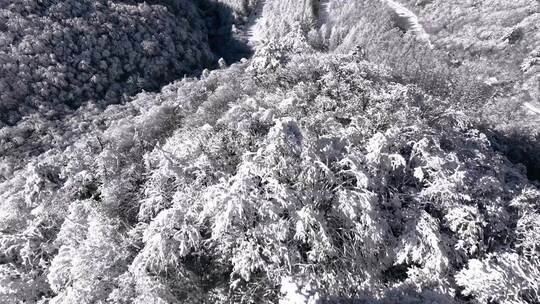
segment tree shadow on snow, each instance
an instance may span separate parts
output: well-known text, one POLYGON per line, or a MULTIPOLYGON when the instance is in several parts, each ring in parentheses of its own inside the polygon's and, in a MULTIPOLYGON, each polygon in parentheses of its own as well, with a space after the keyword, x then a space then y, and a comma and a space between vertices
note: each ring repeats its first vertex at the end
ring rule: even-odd
POLYGON ((224 4, 208 1, 201 1, 200 6, 205 13, 206 19, 206 24, 209 30, 209 42, 211 50, 219 57, 223 58, 228 64, 238 62, 240 59, 249 57, 254 53, 248 45, 246 41, 241 41, 234 36, 232 30, 233 26, 236 22, 232 9, 224 4))
MULTIPOLYGON (((197 5, 201 12, 205 22, 208 32, 208 37, 210 48, 217 58, 222 58, 229 64, 240 61, 240 59, 249 57, 254 53, 248 45, 246 41, 242 41, 234 37, 232 27, 236 22, 232 8, 222 3, 215 0, 199 0, 197 5)), ((162 5, 166 7, 172 12, 176 14, 180 10, 185 9, 181 1, 173 0, 122 0, 119 2, 130 3, 140 3, 145 2, 151 5, 156 4, 162 5)), ((207 68, 217 68, 217 61, 214 66, 207 68)))
POLYGON ((516 132, 509 133, 504 133, 494 130, 483 130, 488 137, 494 149, 504 154, 511 162, 516 164, 519 163, 523 164, 527 170, 527 175, 530 180, 540 182, 540 138, 532 138, 516 132))

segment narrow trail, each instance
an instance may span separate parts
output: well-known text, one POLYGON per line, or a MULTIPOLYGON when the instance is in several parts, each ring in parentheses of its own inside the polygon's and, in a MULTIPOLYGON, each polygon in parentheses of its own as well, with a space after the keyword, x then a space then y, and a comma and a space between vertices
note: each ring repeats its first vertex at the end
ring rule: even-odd
POLYGON ((327 23, 330 18, 330 16, 331 4, 332 0, 320 0, 319 12, 318 21, 318 25, 319 27, 324 24, 327 23))
POLYGON ((399 2, 392 0, 383 0, 393 12, 397 15, 400 26, 414 34, 419 40, 426 42, 431 49, 433 49, 429 34, 427 33, 415 14, 399 2))
POLYGON ((524 107, 526 108, 532 112, 537 114, 540 115, 540 105, 531 103, 529 102, 524 102, 524 107))
POLYGON ((251 14, 250 13, 249 20, 247 26, 248 44, 252 47, 254 47, 261 41, 262 37, 261 28, 262 30, 261 24, 263 21, 263 10, 267 0, 259 0, 255 8, 251 14))
POLYGON ((263 21, 263 11, 266 1, 267 0, 259 0, 253 10, 249 13, 248 19, 246 23, 238 27, 235 34, 235 38, 246 43, 250 47, 254 50, 256 46, 260 43, 262 38, 262 34, 261 30, 262 28, 261 24, 263 21))

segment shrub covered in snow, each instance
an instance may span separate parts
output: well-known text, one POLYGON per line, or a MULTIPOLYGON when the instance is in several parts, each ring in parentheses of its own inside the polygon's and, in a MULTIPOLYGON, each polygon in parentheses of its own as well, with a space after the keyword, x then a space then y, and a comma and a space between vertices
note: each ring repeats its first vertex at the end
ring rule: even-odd
POLYGON ((287 54, 278 60, 261 58, 205 74, 200 80, 188 79, 166 86, 160 94, 140 94, 134 101, 99 114, 104 121, 65 149, 48 151, 0 184, 1 228, 10 232, 0 236, 0 256, 6 263, 0 278, 11 283, 1 295, 6 299, 49 299, 53 303, 181 303, 244 303, 285 301, 292 298, 317 299, 355 298, 365 304, 382 298, 385 303, 428 302, 451 303, 461 295, 480 301, 537 301, 539 273, 531 271, 538 263, 538 188, 527 181, 524 172, 493 150, 485 136, 473 128, 466 117, 445 100, 430 96, 416 86, 396 83, 387 71, 365 61, 356 62, 353 55, 287 54))
MULTIPOLYGON (((469 84, 435 51, 416 43, 414 38, 395 29, 386 17, 375 23, 379 8, 360 1, 350 2, 338 20, 325 19, 333 28, 327 31, 317 21, 325 1, 305 1, 307 7, 290 1, 268 0, 266 9, 283 9, 269 24, 267 41, 258 45, 254 58, 211 71, 205 70, 199 79, 185 78, 166 86, 158 93, 141 93, 128 102, 101 109, 98 103, 109 100, 90 102, 57 121, 40 114, 27 115, 18 125, 0 129, 0 303, 15 303, 296 303, 324 301, 331 303, 539 303, 540 227, 540 187, 528 180, 523 166, 512 165, 474 125, 458 101, 477 100, 475 81, 469 84), (368 42, 362 34, 371 30, 389 40, 368 42), (348 24, 358 14, 365 17, 353 31, 338 26, 348 24), (350 52, 357 41, 365 41, 368 54, 350 52), (428 69, 430 60, 439 66, 428 69)), ((72 3, 71 11, 80 13, 70 23, 86 16, 76 9, 86 5, 92 14, 106 6, 114 20, 125 20, 115 12, 138 11, 163 12, 166 16, 198 14, 183 2, 170 0, 150 6, 133 1, 72 3)), ((1 23, 13 27, 12 20, 36 20, 38 8, 64 7, 60 2, 18 2, 7 11, 21 15, 1 23)), ((237 10, 257 3, 250 1, 222 0, 237 10)), ((155 45, 142 39, 141 50, 153 52, 155 45)), ((199 5, 202 13, 216 9, 208 3, 199 5)), ((205 24, 224 24, 218 19, 206 18, 205 24)), ((28 63, 41 62, 40 55, 35 53, 28 63)), ((55 10, 47 10, 45 19, 54 17, 55 10)), ((140 15, 141 23, 152 22, 140 15)))

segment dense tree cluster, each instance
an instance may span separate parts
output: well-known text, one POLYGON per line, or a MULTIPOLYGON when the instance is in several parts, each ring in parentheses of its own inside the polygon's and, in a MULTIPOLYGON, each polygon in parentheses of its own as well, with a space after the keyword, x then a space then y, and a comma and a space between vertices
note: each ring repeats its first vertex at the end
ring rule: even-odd
POLYGON ((307 297, 323 299, 354 298, 367 302, 383 299, 392 303, 423 301, 443 303, 458 301, 531 303, 539 299, 539 211, 540 189, 528 181, 522 170, 494 151, 489 142, 452 103, 426 93, 416 85, 403 84, 383 68, 350 55, 321 54, 310 50, 307 43, 299 49, 277 42, 261 48, 253 60, 171 84, 157 94, 142 93, 129 104, 113 106, 98 115, 103 123, 89 126, 90 130, 65 149, 53 149, 39 156, 0 185, 2 215, 0 244, 2 299, 6 304, 18 300, 58 303, 230 303, 275 302, 303 289, 307 297))
POLYGON ((452 57, 445 51, 434 49, 417 35, 414 30, 409 31, 398 23, 395 11, 383 1, 377 1, 381 5, 374 5, 372 1, 304 1, 300 4, 295 4, 282 0, 269 0, 265 6, 263 17, 260 27, 264 29, 258 32, 268 41, 285 40, 287 44, 294 44, 289 37, 292 31, 297 33, 295 40, 302 39, 318 51, 345 54, 356 52, 359 46, 362 50, 366 60, 388 67, 392 74, 404 82, 416 84, 429 93, 472 107, 484 102, 490 95, 492 89, 482 81, 477 67, 455 64, 452 57))
POLYGON ((532 102, 538 108, 540 99, 540 72, 537 66, 537 55, 540 48, 540 2, 532 0, 521 0, 511 1, 497 0, 452 2, 435 0, 429 1, 404 0, 403 2, 416 13, 427 28, 434 44, 452 54, 453 60, 464 66, 470 66, 475 76, 489 83, 495 92, 493 100, 482 100, 482 111, 471 111, 471 114, 499 144, 499 148, 507 154, 513 161, 527 164, 531 178, 540 179, 540 159, 537 152, 540 148, 539 133, 540 117, 537 112, 528 110, 523 104, 532 102))
POLYGON ((264 6, 261 19, 257 26, 256 30, 261 37, 266 40, 273 39, 280 39, 296 27, 300 25, 303 31, 307 31, 316 22, 319 5, 318 4, 319 1, 305 0, 294 2, 278 0, 266 0, 264 6))
POLYGON ((214 59, 209 47, 205 24, 195 3, 187 0, 173 1, 155 1, 153 5, 142 1, 83 0, 79 1, 43 1, 16 0, 0 2, 0 121, 11 124, 19 120, 21 116, 37 110, 44 115, 52 115, 66 107, 76 107, 89 100, 95 100, 105 104, 118 103, 124 94, 131 95, 141 90, 153 90, 168 82, 207 65, 214 59))
POLYGON ((309 44, 320 51, 346 54, 353 52, 360 45, 368 60, 388 67, 392 74, 406 82, 418 85, 431 94, 450 100, 460 105, 482 130, 486 131, 492 140, 497 142, 497 147, 515 162, 525 163, 529 170, 529 177, 540 179, 540 160, 536 155, 539 148, 538 140, 540 129, 538 125, 540 116, 524 107, 524 102, 531 102, 539 108, 540 79, 536 54, 540 48, 540 31, 537 25, 540 21, 540 3, 531 0, 509 1, 468 1, 457 3, 445 1, 402 1, 404 5, 414 13, 428 35, 429 44, 401 25, 394 11, 382 0, 374 1, 302 1, 302 5, 294 5, 282 0, 269 0, 270 5, 266 5, 265 31, 260 32, 268 39, 281 39, 296 27, 309 44))
MULTIPOLYGON (((497 132, 527 112, 514 109, 519 101, 517 95, 505 95, 514 102, 497 111, 489 112, 483 104, 504 93, 492 83, 484 83, 484 70, 455 62, 439 49, 432 49, 396 24, 391 10, 368 1, 261 1, 219 0, 215 2, 164 1, 19 1, 0 2, 0 36, 11 42, 0 45, 5 72, 2 107, 25 114, 35 107, 39 110, 0 131, 0 303, 114 303, 335 303, 540 303, 540 185, 528 179, 525 166, 511 163, 497 132), (253 29, 261 39, 251 59, 228 65, 221 59, 217 71, 204 70, 199 78, 179 77, 211 59, 221 38, 264 2, 262 16, 253 29), (501 127, 480 130, 473 111, 495 116, 507 113, 501 127), (155 86, 174 78, 180 78, 157 92, 143 92, 119 104, 111 99, 155 86), (117 67, 104 70, 94 63, 93 50, 110 52, 100 60, 117 67), (99 94, 91 75, 109 75, 99 94), (53 113, 64 104, 81 106, 60 116, 53 113), (28 85, 23 95, 11 95, 18 82, 28 85), (64 34, 45 39, 56 28, 64 34), (35 81, 33 73, 52 72, 35 81), (68 90, 78 98, 62 100, 68 90), (81 67, 78 57, 91 56, 81 67), (67 85, 56 85, 61 74, 67 85), (141 64, 128 71, 131 61, 141 64)), ((520 85, 535 89, 539 52, 533 49, 520 63, 524 79, 520 85)), ((538 129, 530 124, 512 132, 529 137, 531 150, 538 145, 538 129)), ((415 1, 420 6, 438 1, 415 1)))

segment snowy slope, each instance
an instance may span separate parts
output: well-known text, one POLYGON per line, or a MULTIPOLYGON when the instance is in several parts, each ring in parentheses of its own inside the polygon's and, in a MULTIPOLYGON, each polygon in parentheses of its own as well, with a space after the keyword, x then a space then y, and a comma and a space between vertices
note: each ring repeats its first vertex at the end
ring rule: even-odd
POLYGON ((525 102, 523 106, 532 112, 537 114, 540 115, 540 104, 536 103, 529 102, 525 102))
MULTIPOLYGON (((234 36, 256 48, 253 58, 205 72, 199 77, 185 77, 162 88, 160 92, 143 92, 123 103, 101 109, 91 101, 69 115, 49 118, 43 115, 25 116, 16 126, 0 128, 0 303, 83 303, 217 303, 367 303, 438 303, 443 304, 540 303, 540 185, 528 179, 522 166, 510 162, 475 124, 472 108, 441 92, 449 83, 459 93, 469 74, 446 73, 434 50, 396 29, 392 11, 401 27, 431 46, 433 40, 407 0, 259 0, 222 0, 243 13, 236 16, 234 36), (332 33, 337 45, 366 45, 371 52, 366 58, 338 49, 316 49, 307 43, 326 27, 340 28, 332 33), (380 57, 395 58, 395 65, 386 64, 380 57), (405 55, 403 40, 411 47, 405 55)), ((522 67, 534 88, 540 54, 532 53, 522 67)), ((540 106, 533 97, 519 102, 533 117, 540 117, 540 106)), ((151 59, 160 46, 145 41, 143 49, 151 59)), ((186 57, 195 58, 186 43, 186 57)), ((470 94, 476 103, 487 101, 470 94)), ((0 29, 4 21, 0 8, 0 29)), ((471 90, 480 91, 474 81, 471 90)), ((141 13, 150 8, 140 5, 141 13)))
MULTIPOLYGON (((325 298, 365 296, 368 304, 380 297, 390 297, 385 303, 454 303, 455 290, 464 289, 476 299, 491 296, 502 303, 522 288, 535 288, 537 265, 514 248, 535 248, 534 241, 526 244, 527 234, 538 231, 538 222, 515 223, 517 216, 527 211, 524 201, 540 199, 540 193, 516 168, 492 149, 481 133, 467 126, 466 119, 445 100, 435 99, 413 85, 396 84, 380 66, 367 62, 355 62, 350 54, 291 54, 291 60, 270 70, 254 70, 249 61, 207 73, 199 79, 183 79, 164 88, 160 93, 141 93, 133 101, 92 117, 88 132, 64 149, 52 149, 0 181, 0 232, 0 273, 0 303, 49 301, 53 303, 275 303, 300 298, 325 298), (289 289, 286 298, 279 294, 280 285, 289 289), (342 288, 361 285, 362 290, 342 288), (499 293, 484 291, 496 287, 499 293), (423 276, 406 275, 415 272, 423 276)), ((64 128, 77 129, 87 118, 86 112, 64 128)))

